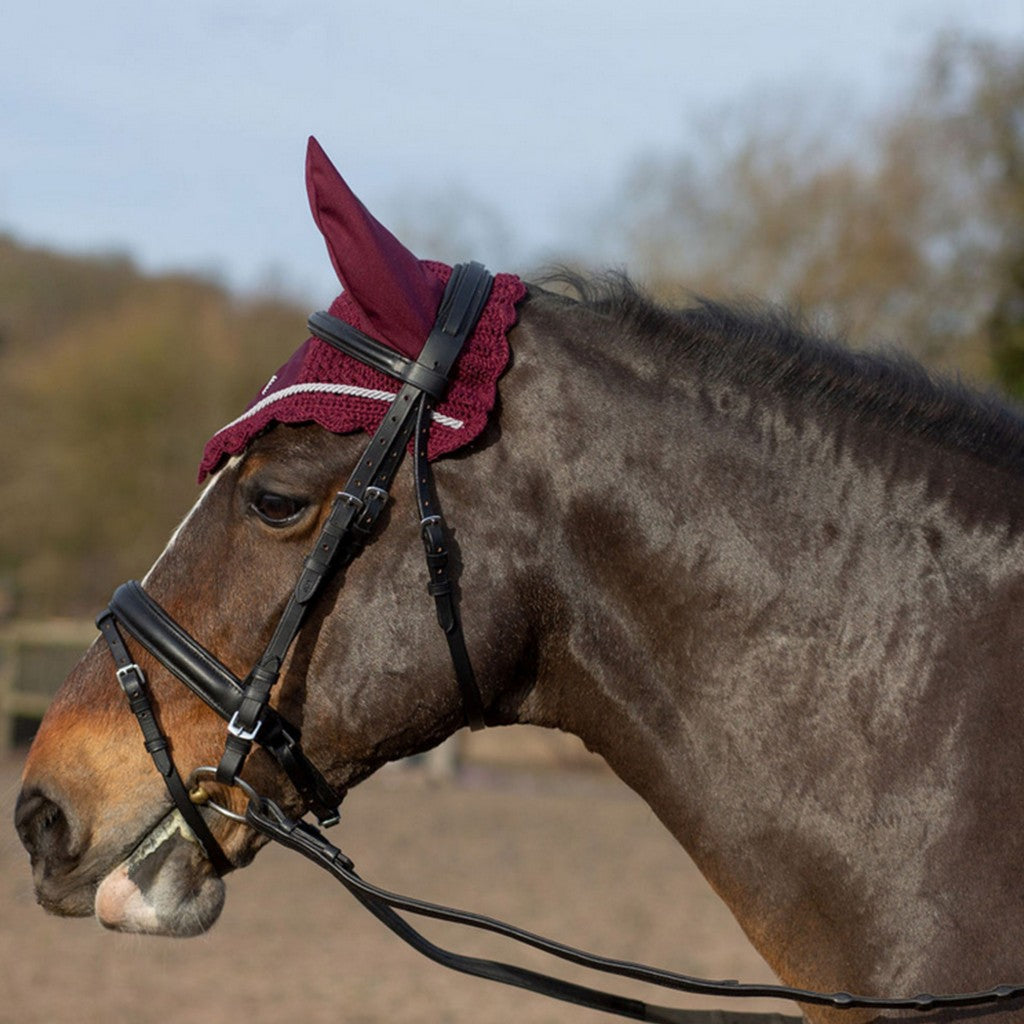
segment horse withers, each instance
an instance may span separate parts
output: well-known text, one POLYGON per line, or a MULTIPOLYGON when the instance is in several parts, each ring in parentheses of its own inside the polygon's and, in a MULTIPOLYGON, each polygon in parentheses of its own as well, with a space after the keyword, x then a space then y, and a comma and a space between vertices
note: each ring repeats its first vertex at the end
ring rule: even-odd
MULTIPOLYGON (((509 288, 495 300, 514 306, 519 320, 505 324, 512 358, 480 358, 500 380, 477 409, 437 406, 431 466, 452 528, 453 585, 487 723, 543 725, 576 734, 648 803, 701 869, 766 959, 787 983, 873 994, 972 990, 1024 979, 1020 906, 1022 735, 1018 645, 1024 629, 1024 422, 999 402, 935 380, 907 361, 857 354, 806 335, 782 315, 704 304, 678 312, 658 308, 621 280, 568 298, 539 287, 509 288), (476 422, 467 444, 444 440, 476 422)), ((143 592, 241 681, 265 653, 342 488, 366 453, 366 437, 391 407, 363 379, 318 380, 327 357, 312 339, 206 451, 210 482, 143 582, 143 592)), ((107 645, 97 642, 63 684, 29 753, 17 815, 42 905, 60 915, 91 915, 120 931, 189 936, 211 927, 223 904, 223 877, 170 800, 130 713, 107 645)), ((434 747, 466 721, 466 701, 422 586, 421 516, 400 475, 363 554, 324 580, 279 668, 272 710, 301 734, 303 754, 339 796, 388 761, 434 747)), ((439 302, 448 268, 404 258, 361 206, 347 206, 318 150, 311 150, 311 197, 351 307, 331 310, 414 359, 439 302)), ((147 682, 156 721, 229 867, 246 866, 264 841, 243 823, 212 812, 204 799, 241 813, 243 792, 196 771, 222 757, 224 721, 129 633, 125 641, 147 682)), ((242 770, 246 784, 297 814, 309 804, 258 742, 242 770)), ((998 1013, 1020 1017, 1018 1002, 998 1013)))

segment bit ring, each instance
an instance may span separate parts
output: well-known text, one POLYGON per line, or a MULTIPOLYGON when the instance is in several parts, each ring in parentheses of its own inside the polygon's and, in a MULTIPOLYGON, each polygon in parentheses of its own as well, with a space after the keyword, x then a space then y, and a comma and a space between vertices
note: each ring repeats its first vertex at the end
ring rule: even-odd
MULTIPOLYGON (((204 805, 214 811, 231 820, 241 823, 246 824, 245 816, 218 803, 207 795, 204 805)), ((231 785, 237 786, 250 801, 257 801, 261 799, 258 793, 242 778, 236 777, 231 785)), ((195 769, 193 774, 197 777, 202 776, 216 776, 218 770, 212 766, 202 766, 195 769)))

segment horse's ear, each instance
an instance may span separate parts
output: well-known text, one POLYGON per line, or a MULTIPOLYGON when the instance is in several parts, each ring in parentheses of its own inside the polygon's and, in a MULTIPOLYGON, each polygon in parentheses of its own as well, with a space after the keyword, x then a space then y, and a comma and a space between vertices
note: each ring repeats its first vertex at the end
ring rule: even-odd
POLYGON ((330 257, 342 285, 366 316, 371 334, 414 359, 418 355, 433 323, 443 292, 443 284, 368 211, 347 185, 315 139, 311 137, 308 144, 306 170, 307 189, 314 219, 325 239, 330 257))

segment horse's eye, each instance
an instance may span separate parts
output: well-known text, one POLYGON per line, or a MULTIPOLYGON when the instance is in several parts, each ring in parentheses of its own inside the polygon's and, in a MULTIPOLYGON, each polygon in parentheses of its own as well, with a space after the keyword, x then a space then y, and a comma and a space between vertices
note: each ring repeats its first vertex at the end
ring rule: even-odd
POLYGON ((272 526, 283 526, 288 525, 298 519, 306 507, 306 503, 299 499, 271 492, 262 492, 249 504, 253 511, 266 523, 272 526))

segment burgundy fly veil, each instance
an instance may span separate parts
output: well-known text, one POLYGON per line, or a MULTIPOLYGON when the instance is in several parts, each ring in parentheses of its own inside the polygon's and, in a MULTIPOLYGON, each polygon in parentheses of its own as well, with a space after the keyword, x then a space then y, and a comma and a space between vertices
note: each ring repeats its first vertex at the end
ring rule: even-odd
MULTIPOLYGON (((344 291, 331 304, 330 313, 408 358, 416 359, 429 333, 452 269, 445 264, 419 260, 370 214, 341 177, 315 139, 308 140, 306 175, 311 208, 344 291)), ((252 439, 273 423, 315 422, 331 432, 375 431, 397 390, 395 380, 311 336, 271 378, 241 416, 225 426, 207 442, 199 471, 200 481, 220 466, 226 457, 243 451, 252 439)), ((527 290, 518 276, 498 274, 479 322, 463 348, 452 373, 448 391, 434 413, 429 452, 431 460, 465 445, 481 434, 494 403, 497 381, 510 359, 506 334, 516 321, 516 306, 527 290)))

